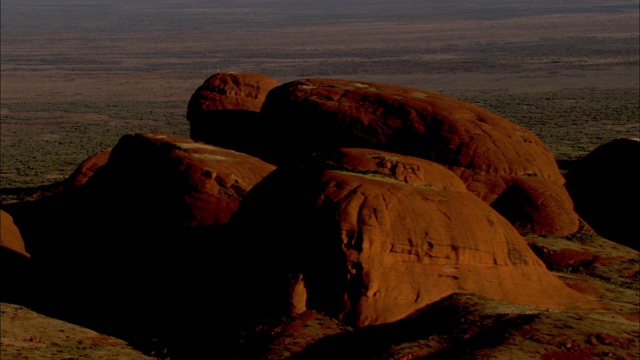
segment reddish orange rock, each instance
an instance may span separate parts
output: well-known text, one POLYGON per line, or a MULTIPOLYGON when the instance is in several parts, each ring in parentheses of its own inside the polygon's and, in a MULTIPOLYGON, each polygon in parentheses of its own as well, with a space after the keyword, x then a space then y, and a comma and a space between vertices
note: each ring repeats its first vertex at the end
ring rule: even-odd
POLYGON ((281 84, 276 80, 263 74, 240 72, 221 72, 210 76, 195 92, 192 96, 189 103, 189 113, 188 117, 191 121, 191 114, 203 111, 216 110, 240 110, 259 111, 269 90, 281 84))
POLYGON ((248 195, 232 223, 245 232, 247 240, 260 254, 254 265, 263 271, 255 281, 272 290, 287 288, 289 306, 280 306, 298 312, 308 309, 323 312, 359 327, 395 321, 447 295, 459 292, 474 293, 500 300, 549 308, 559 308, 588 302, 584 296, 568 288, 546 269, 514 227, 487 204, 468 191, 456 175, 442 166, 427 160, 370 149, 343 149, 336 152, 315 154, 315 160, 299 167, 282 167, 274 171, 248 195))
MULTIPOLYGON (((470 191, 488 203, 492 203, 516 180, 523 177, 537 178, 557 185, 555 195, 545 200, 548 207, 563 213, 573 213, 573 205, 563 188, 564 181, 553 155, 533 132, 481 107, 432 92, 394 85, 335 79, 304 79, 283 84, 270 91, 262 107, 262 114, 268 121, 273 150, 270 161, 277 164, 295 161, 295 156, 316 150, 344 147, 371 148, 423 158, 444 165, 462 179, 470 191)), ((568 223, 563 223, 566 217, 559 219, 544 215, 531 217, 533 221, 543 218, 544 224, 525 224, 526 229, 560 230, 549 235, 563 236, 578 230, 578 224, 573 219, 568 223)), ((541 194, 546 190, 537 189, 534 193, 541 194)))
POLYGON ((10 250, 29 259, 30 255, 26 250, 24 242, 20 231, 14 222, 12 216, 3 210, 0 210, 0 247, 10 250))
POLYGON ((564 182, 552 154, 534 133, 496 114, 475 105, 435 93, 401 86, 334 79, 309 79, 290 82, 277 87, 270 91, 262 109, 263 114, 270 116, 270 124, 279 130, 288 128, 297 130, 282 134, 284 144, 294 144, 308 148, 367 147, 424 158, 446 166, 462 177, 465 182, 483 184, 469 189, 489 203, 504 190, 514 176, 537 176, 549 179, 560 184, 564 182))
MULTIPOLYGON (((115 332, 139 334, 185 328, 175 312, 167 312, 168 308, 203 307, 214 302, 229 311, 214 318, 227 329, 241 317, 236 310, 238 287, 245 284, 237 281, 243 269, 229 273, 231 267, 244 265, 242 253, 251 249, 243 248, 237 252, 229 251, 237 240, 225 232, 225 225, 238 208, 247 192, 264 178, 275 167, 248 155, 183 138, 160 133, 141 133, 123 136, 113 148, 106 163, 98 168, 81 186, 69 186, 56 193, 33 201, 8 204, 6 208, 20 228, 31 257, 32 270, 29 284, 41 304, 49 304, 67 316, 115 332), (214 274, 219 274, 212 285, 214 292, 206 285, 214 274)), ((16 281, 13 289, 21 290, 25 285, 16 281)))
POLYGON ((190 123, 190 137, 195 140, 247 153, 255 153, 258 148, 257 143, 261 142, 263 134, 259 114, 262 104, 269 90, 281 84, 278 81, 265 75, 254 73, 223 72, 212 75, 193 94, 188 105, 187 118, 190 123))
POLYGON ((73 186, 79 186, 84 184, 97 170, 99 168, 106 164, 111 153, 111 149, 105 151, 97 153, 84 160, 76 169, 66 180, 66 183, 73 186))

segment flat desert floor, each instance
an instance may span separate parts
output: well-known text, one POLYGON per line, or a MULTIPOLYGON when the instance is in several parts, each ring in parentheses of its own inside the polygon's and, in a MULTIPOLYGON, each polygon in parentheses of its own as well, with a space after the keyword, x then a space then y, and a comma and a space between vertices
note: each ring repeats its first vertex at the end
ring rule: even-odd
POLYGON ((45 185, 66 178, 86 157, 114 146, 123 134, 154 130, 188 137, 187 104, 194 91, 212 74, 224 71, 258 72, 283 82, 308 77, 332 77, 397 84, 441 93, 479 104, 537 133, 561 161, 575 159, 613 138, 638 136, 639 70, 638 1, 571 1, 560 3, 540 0, 516 5, 502 1, 416 2, 370 2, 366 7, 356 2, 330 1, 317 4, 310 1, 285 1, 274 3, 244 1, 236 5, 212 4, 203 0, 175 3, 168 1, 104 2, 95 1, 81 4, 72 1, 8 0, 2 1, 1 104, 1 147, 2 155, 0 189, 14 189, 45 185))

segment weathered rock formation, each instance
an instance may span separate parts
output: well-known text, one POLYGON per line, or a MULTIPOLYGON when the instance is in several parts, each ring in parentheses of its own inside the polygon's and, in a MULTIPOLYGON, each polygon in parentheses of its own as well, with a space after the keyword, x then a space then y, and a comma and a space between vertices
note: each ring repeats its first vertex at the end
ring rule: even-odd
MULTIPOLYGON (((32 283, 34 291, 31 306, 42 311, 54 310, 65 320, 125 337, 133 341, 142 341, 171 333, 174 340, 186 334, 183 317, 176 312, 166 313, 168 306, 196 312, 202 317, 214 311, 219 325, 229 330, 238 319, 235 312, 220 314, 210 305, 215 302, 226 309, 235 308, 236 297, 223 295, 235 292, 237 275, 224 273, 242 258, 235 258, 223 226, 236 210, 245 194, 275 167, 248 155, 182 138, 159 133, 124 135, 112 150, 105 164, 97 167, 94 173, 80 185, 67 187, 55 194, 31 202, 8 204, 5 210, 13 216, 32 255, 34 277, 32 283)), ((197 338, 197 334, 189 333, 188 337, 197 338)))
POLYGON ((566 236, 576 232, 575 224, 579 222, 579 217, 569 205, 573 203, 565 188, 561 185, 539 177, 525 177, 517 177, 490 205, 501 214, 521 232, 545 235, 566 236))
POLYGON ((205 144, 188 139, 157 133, 124 135, 113 150, 99 180, 104 187, 117 187, 121 193, 131 195, 124 199, 130 206, 141 207, 144 212, 153 212, 169 221, 186 226, 202 226, 225 223, 236 210, 244 194, 272 170, 274 166, 242 153, 205 144))
POLYGON ((316 154, 303 165, 278 168, 252 189, 231 222, 254 251, 253 266, 260 270, 250 276, 264 297, 281 296, 270 299, 283 310, 298 312, 308 309, 319 311, 351 324, 362 326, 396 321, 426 305, 452 293, 467 292, 511 302, 560 309, 570 304, 586 303, 586 298, 566 287, 546 269, 513 226, 488 205, 466 189, 465 185, 454 173, 431 161, 371 149, 343 149, 316 154))
POLYGON ((195 115, 202 111, 219 110, 238 110, 259 111, 263 103, 267 93, 273 88, 281 84, 280 82, 272 78, 262 74, 241 72, 221 72, 211 76, 195 91, 190 100, 188 108, 188 117, 195 115))
POLYGON ((19 229, 15 224, 12 217, 8 213, 3 210, 0 210, 0 247, 11 251, 24 257, 29 258, 30 254, 26 251, 25 244, 19 229))
POLYGON ((0 210, 0 274, 2 274, 2 279, 0 283, 0 301, 18 302, 24 299, 26 290, 31 286, 30 266, 31 255, 27 250, 21 232, 14 222, 12 216, 3 210, 0 210))
POLYGON ((261 141, 262 132, 259 112, 268 91, 281 84, 278 81, 265 75, 254 73, 223 72, 212 75, 193 94, 188 105, 187 118, 190 123, 190 136, 193 140, 202 141, 214 145, 251 154, 257 147, 256 143, 261 141))
POLYGON ((314 150, 347 147, 372 148, 424 158, 446 166, 464 181, 469 190, 491 205, 509 186, 519 186, 529 199, 542 204, 538 209, 544 213, 525 217, 519 216, 514 225, 523 231, 535 231, 546 235, 567 236, 578 230, 579 223, 572 204, 563 187, 564 181, 552 154, 534 133, 482 108, 450 97, 416 89, 386 84, 357 82, 337 79, 307 79, 289 82, 274 88, 268 94, 261 111, 268 123, 271 152, 264 157, 276 165, 296 160, 292 157, 314 150), (561 217, 549 216, 561 213, 561 217))
POLYGON ((579 161, 575 166, 566 173, 566 187, 575 204, 576 211, 599 235, 640 251, 640 232, 636 224, 640 218, 640 211, 638 205, 640 201, 640 166, 640 143, 638 139, 621 138, 606 143, 596 148, 579 161))
POLYGON ((99 168, 106 164, 109 158, 112 149, 109 149, 104 151, 97 153, 91 156, 82 162, 76 169, 65 181, 65 185, 70 186, 78 186, 82 185, 88 181, 88 180, 97 170, 99 168))

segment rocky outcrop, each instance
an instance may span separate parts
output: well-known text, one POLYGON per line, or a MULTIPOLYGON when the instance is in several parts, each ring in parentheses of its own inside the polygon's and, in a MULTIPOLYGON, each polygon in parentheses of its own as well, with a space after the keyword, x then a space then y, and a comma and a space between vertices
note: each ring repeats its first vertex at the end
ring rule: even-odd
POLYGON ((106 164, 111 153, 111 149, 109 149, 104 151, 97 153, 84 160, 76 169, 65 181, 65 185, 70 186, 80 186, 87 182, 88 180, 97 170, 99 168, 106 164))
POLYGON ((274 166, 242 153, 205 144, 188 139, 157 133, 124 135, 112 151, 108 161, 99 177, 95 179, 93 187, 117 188, 119 193, 129 195, 123 200, 144 213, 152 212, 169 221, 186 226, 202 226, 226 223, 237 208, 243 196, 257 183, 272 170, 274 166))
POLYGON ((572 200, 564 187, 556 183, 540 177, 517 177, 494 201, 491 206, 506 218, 515 228, 524 233, 531 233, 540 235, 563 236, 574 234, 580 225, 580 218, 570 206, 572 200))
POLYGON ((214 145, 247 153, 252 153, 257 150, 256 143, 260 141, 262 134, 259 112, 268 91, 281 84, 278 81, 265 75, 254 73, 232 72, 223 72, 212 75, 193 93, 188 105, 187 118, 190 123, 190 136, 193 140, 202 141, 214 145))
POLYGON ((4 210, 0 210, 0 247, 11 251, 29 259, 30 255, 26 250, 25 244, 19 229, 15 224, 12 217, 6 212, 4 210))
MULTIPOLYGON (((235 312, 220 314, 209 305, 214 302, 226 309, 235 308, 236 297, 223 295, 235 292, 237 274, 225 274, 241 256, 235 257, 224 227, 250 189, 275 167, 248 155, 161 133, 142 133, 123 136, 111 151, 106 164, 97 167, 94 173, 79 186, 70 186, 53 195, 34 201, 7 205, 5 210, 14 217, 30 250, 34 276, 31 280, 33 308, 48 312, 53 310, 65 320, 108 333, 116 332, 133 342, 150 342, 152 337, 171 335, 175 342, 185 334, 183 319, 178 313, 166 313, 168 306, 197 311, 200 317, 209 316, 209 311, 216 313, 217 323, 227 331, 239 320, 235 312)), ((192 340, 198 335, 190 332, 186 336, 192 340)), ((226 332, 218 339, 224 344, 226 332)))
POLYGON ((295 161, 294 157, 314 150, 347 147, 373 148, 427 159, 446 166, 463 180, 470 191, 490 204, 514 183, 518 186, 527 183, 527 196, 534 198, 552 189, 552 196, 545 197, 544 213, 519 219, 514 223, 521 231, 539 231, 547 235, 565 236, 577 231, 579 225, 572 204, 563 187, 564 180, 558 169, 553 155, 534 133, 482 108, 450 97, 416 89, 392 85, 333 79, 307 79, 294 81, 278 86, 270 91, 261 110, 267 121, 271 146, 264 157, 277 164, 295 161), (563 214, 562 217, 548 216, 549 211, 563 214), (542 189, 534 188, 541 183, 542 189))
POLYGON ((0 274, 2 274, 2 279, 0 282, 0 301, 17 302, 22 301, 28 297, 29 288, 34 284, 30 273, 31 255, 28 251, 21 232, 14 222, 12 216, 3 210, 0 210, 0 274))
POLYGON ((255 292, 280 296, 272 299, 274 306, 299 312, 308 309, 322 312, 348 323, 363 326, 396 321, 424 306, 452 293, 467 292, 511 302, 550 308, 562 308, 571 304, 586 304, 586 298, 566 287, 546 269, 516 230, 492 208, 469 191, 455 174, 439 164, 422 159, 369 149, 342 149, 317 153, 303 165, 278 168, 252 189, 231 222, 257 255, 251 262, 259 271, 251 275, 255 292))
POLYGON ((638 204, 640 203, 640 190, 637 184, 640 183, 640 143, 638 139, 621 138, 606 143, 594 149, 583 158, 571 169, 565 174, 566 180, 566 187, 575 204, 576 211, 599 235, 640 251, 640 233, 636 225, 640 215, 638 204))

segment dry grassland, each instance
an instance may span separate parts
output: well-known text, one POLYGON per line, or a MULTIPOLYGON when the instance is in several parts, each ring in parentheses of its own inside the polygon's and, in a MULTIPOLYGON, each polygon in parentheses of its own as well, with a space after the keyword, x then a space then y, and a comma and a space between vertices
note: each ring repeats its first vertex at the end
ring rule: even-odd
POLYGON ((516 4, 477 1, 435 2, 429 7, 418 1, 401 1, 392 6, 379 1, 363 6, 348 2, 330 1, 322 4, 287 1, 266 5, 256 0, 233 6, 200 1, 181 2, 179 6, 169 1, 128 3, 117 1, 111 3, 31 0, 27 1, 6 0, 2 2, 1 153, 0 186, 3 190, 44 185, 67 177, 80 162, 92 154, 114 146, 123 134, 154 130, 188 137, 186 109, 190 96, 207 77, 219 71, 261 72, 283 82, 306 77, 333 77, 398 84, 442 93, 481 105, 536 132, 560 160, 579 158, 596 146, 613 138, 638 136, 639 100, 638 1, 571 1, 560 4, 545 0, 516 4))

